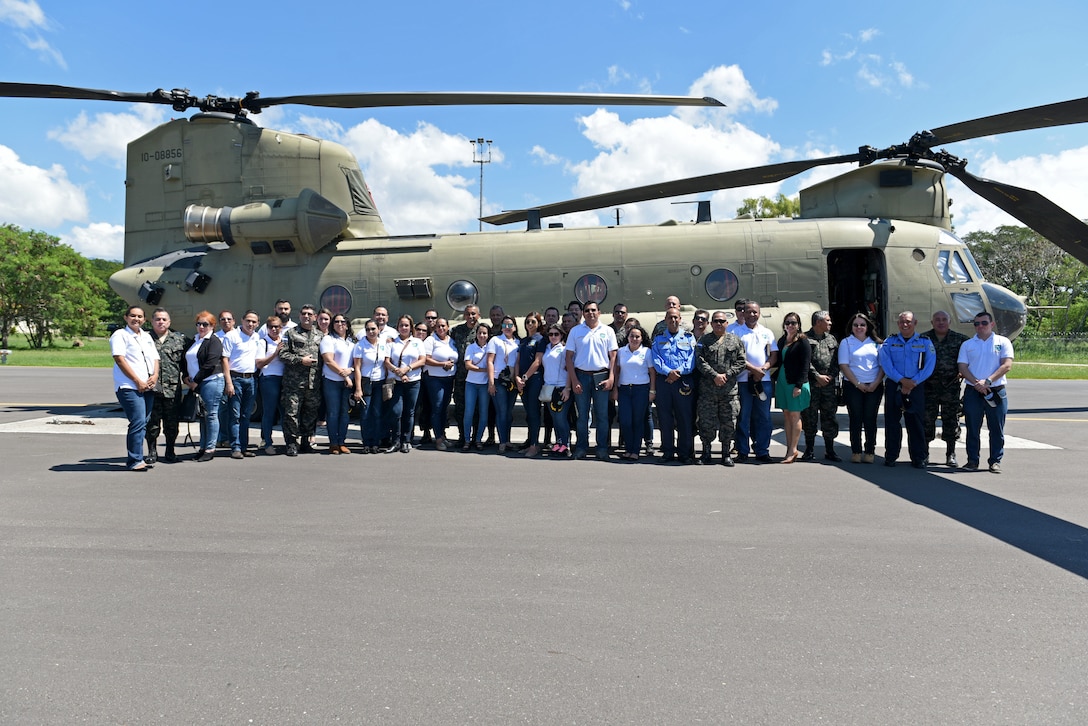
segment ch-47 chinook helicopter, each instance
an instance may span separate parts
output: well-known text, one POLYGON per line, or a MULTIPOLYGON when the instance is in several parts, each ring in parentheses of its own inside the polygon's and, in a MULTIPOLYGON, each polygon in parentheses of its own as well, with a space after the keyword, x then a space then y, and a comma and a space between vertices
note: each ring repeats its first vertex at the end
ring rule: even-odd
POLYGON ((866 309, 887 330, 896 312, 910 308, 924 319, 937 308, 952 311, 953 325, 966 333, 976 312, 990 311, 1004 335, 1016 336, 1026 321, 1026 305, 1008 290, 986 281, 965 245, 951 233, 946 172, 1086 263, 1088 226, 1036 193, 976 177, 964 170, 965 163, 934 146, 988 135, 1088 121, 1088 98, 940 127, 883 150, 862 146, 857 154, 783 163, 670 182, 485 217, 492 225, 528 221, 527 231, 388 236, 355 158, 343 146, 312 137, 259 128, 246 116, 273 105, 294 104, 340 108, 472 104, 721 105, 713 99, 647 96, 480 93, 384 93, 199 99, 182 90, 129 93, 46 85, 0 83, 0 96, 157 103, 201 113, 164 124, 129 144, 126 183, 125 267, 111 278, 111 286, 131 304, 163 305, 181 320, 202 309, 269 310, 277 298, 313 303, 359 318, 383 304, 393 313, 460 312, 469 304, 502 304, 508 313, 520 314, 570 300, 623 303, 645 323, 658 319, 669 294, 695 307, 730 309, 739 296, 759 301, 772 326, 787 312, 827 308, 841 324, 854 312, 866 309), (801 218, 712 221, 708 202, 700 202, 696 222, 589 228, 541 227, 541 218, 639 201, 775 182, 823 165, 855 162, 861 167, 801 191, 801 218))

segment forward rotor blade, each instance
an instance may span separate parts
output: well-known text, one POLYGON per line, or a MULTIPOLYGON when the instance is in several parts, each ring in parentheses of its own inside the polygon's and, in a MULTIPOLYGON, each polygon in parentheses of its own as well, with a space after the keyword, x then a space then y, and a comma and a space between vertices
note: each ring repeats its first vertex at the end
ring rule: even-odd
POLYGON ((951 168, 949 172, 977 194, 1008 213, 1085 264, 1088 264, 1088 225, 1037 192, 978 177, 961 168, 951 168))
MULTIPOLYGON (((859 153, 840 156, 820 159, 796 161, 718 173, 590 196, 532 208, 541 218, 657 199, 777 182, 820 166, 860 161, 859 153)), ((514 210, 482 218, 485 223, 499 225, 528 220, 530 210, 514 210)))
POLYGON ((725 106, 720 101, 709 97, 669 96, 630 94, 578 94, 556 93, 478 92, 393 92, 385 93, 328 94, 302 95, 246 99, 245 106, 254 111, 274 105, 292 104, 324 107, 363 108, 417 106, 480 105, 609 105, 666 106, 725 106))
POLYGON ((1088 122, 1088 98, 1081 98, 1004 113, 940 127, 930 130, 936 138, 929 147, 986 136, 1033 129, 1088 122))

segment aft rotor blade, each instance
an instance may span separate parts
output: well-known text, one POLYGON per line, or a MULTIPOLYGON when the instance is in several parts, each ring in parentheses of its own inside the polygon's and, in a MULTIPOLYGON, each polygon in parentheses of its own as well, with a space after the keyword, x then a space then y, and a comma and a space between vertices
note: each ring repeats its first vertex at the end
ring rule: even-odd
POLYGON ((16 83, 0 82, 0 97, 31 98, 49 98, 154 103, 171 104, 171 98, 153 93, 129 93, 107 90, 101 90, 44 84, 16 83))
POLYGON ((1004 113, 940 127, 930 130, 936 138, 929 147, 986 136, 1034 129, 1088 122, 1088 98, 1081 98, 1004 113))
MULTIPOLYGON (((820 166, 860 161, 859 153, 840 156, 820 159, 795 161, 731 171, 655 184, 555 203, 532 208, 542 218, 621 205, 685 195, 777 182, 820 166)), ((530 210, 514 210, 481 218, 485 223, 498 225, 528 220, 530 210)))
POLYGON ((473 105, 609 105, 666 106, 725 106, 720 101, 709 97, 670 96, 631 94, 580 94, 556 93, 477 92, 391 92, 383 93, 328 94, 302 95, 246 99, 245 106, 254 112, 268 106, 288 104, 344 108, 375 108, 379 107, 473 105))
POLYGON ((1088 265, 1088 225, 1037 192, 978 177, 961 168, 952 168, 949 172, 980 196, 989 201, 1061 248, 1083 263, 1088 265))

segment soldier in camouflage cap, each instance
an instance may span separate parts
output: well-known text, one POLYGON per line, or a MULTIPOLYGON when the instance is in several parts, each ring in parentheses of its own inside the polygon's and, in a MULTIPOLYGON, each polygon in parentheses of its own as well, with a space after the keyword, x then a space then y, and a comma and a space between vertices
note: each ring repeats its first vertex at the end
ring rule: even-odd
POLYGON ((722 465, 733 466, 730 450, 740 406, 736 377, 746 366, 744 346, 737 336, 726 331, 727 319, 725 312, 716 310, 711 317, 711 332, 704 335, 699 342, 696 368, 701 379, 700 393, 697 402, 699 434, 703 444, 700 462, 709 464, 711 456, 710 448, 716 433, 722 446, 722 465))
POLYGON ((181 333, 171 330, 171 316, 164 308, 157 308, 152 315, 152 337, 160 357, 160 378, 156 386, 151 416, 147 426, 146 439, 148 448, 147 463, 154 464, 157 459, 157 438, 161 430, 165 430, 166 446, 163 460, 170 463, 178 461, 175 451, 175 444, 179 432, 178 409, 182 396, 182 370, 184 354, 194 341, 181 333))
POLYGON ((957 466, 955 447, 960 434, 959 420, 962 409, 962 391, 961 378, 957 363, 961 345, 968 339, 965 335, 950 329, 950 314, 940 309, 931 316, 932 329, 922 335, 932 341, 936 352, 936 365, 933 375, 925 382, 925 431, 928 442, 936 439, 936 421, 939 416, 942 422, 942 439, 946 444, 946 465, 953 467, 957 466))
POLYGON ((806 335, 811 346, 811 358, 809 374, 811 401, 809 407, 802 411, 801 416, 806 445, 802 460, 811 461, 815 459, 814 448, 818 427, 822 432, 825 445, 825 460, 840 462, 842 458, 834 451, 834 441, 839 431, 837 419, 838 399, 838 375, 839 371, 837 359, 838 341, 830 332, 832 323, 829 311, 821 310, 813 313, 811 320, 812 326, 806 335))
POLYGON ((295 457, 299 452, 308 453, 313 451, 307 435, 315 427, 321 400, 321 358, 319 350, 323 334, 316 325, 316 311, 312 305, 305 305, 300 309, 300 324, 282 333, 284 344, 279 356, 284 365, 281 400, 282 428, 287 445, 286 454, 295 457))

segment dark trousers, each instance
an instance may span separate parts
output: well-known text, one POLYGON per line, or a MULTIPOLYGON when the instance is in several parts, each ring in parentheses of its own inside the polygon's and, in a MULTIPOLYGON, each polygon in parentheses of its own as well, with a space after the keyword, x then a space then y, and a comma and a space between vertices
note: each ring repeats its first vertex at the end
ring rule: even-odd
POLYGON ((693 451, 693 397, 688 386, 689 395, 681 395, 682 378, 673 383, 668 383, 662 375, 657 378, 657 390, 654 402, 657 408, 660 428, 660 450, 664 456, 676 455, 682 459, 691 458, 693 451))
POLYGON ((902 395, 898 383, 888 380, 885 389, 885 459, 895 461, 901 452, 903 428, 904 424, 907 430, 908 448, 911 462, 916 464, 928 460, 928 442, 925 435, 925 395, 924 386, 916 386, 907 397, 902 395))

